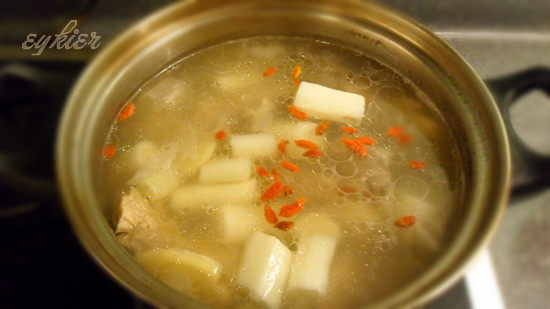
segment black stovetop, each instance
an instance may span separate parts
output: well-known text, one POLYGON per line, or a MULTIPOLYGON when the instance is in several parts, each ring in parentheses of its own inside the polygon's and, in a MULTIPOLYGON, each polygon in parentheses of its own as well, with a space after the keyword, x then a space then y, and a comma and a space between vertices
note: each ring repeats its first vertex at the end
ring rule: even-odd
POLYGON ((63 214, 55 188, 53 165, 53 143, 57 122, 66 94, 83 67, 84 63, 38 63, 18 62, 0 62, 0 197, 0 242, 2 246, 0 253, 0 291, 1 307, 10 308, 33 307, 113 307, 126 308, 144 305, 107 276, 80 246, 63 214))

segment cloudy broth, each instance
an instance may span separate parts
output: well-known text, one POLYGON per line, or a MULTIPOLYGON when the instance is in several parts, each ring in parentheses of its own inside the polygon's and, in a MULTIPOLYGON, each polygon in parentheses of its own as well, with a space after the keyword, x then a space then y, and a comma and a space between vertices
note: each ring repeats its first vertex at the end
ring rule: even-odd
POLYGON ((388 295, 415 279, 436 261, 452 237, 448 228, 460 203, 463 178, 458 153, 449 129, 428 98, 408 80, 366 55, 340 46, 305 38, 283 37, 257 37, 226 42, 201 50, 174 63, 146 83, 130 98, 113 124, 105 143, 106 155, 102 168, 105 191, 112 206, 114 230, 120 242, 133 254, 144 269, 169 286, 204 303, 219 307, 352 307, 367 304, 388 295), (324 117, 314 111, 293 108, 298 89, 312 84, 324 86, 327 93, 336 90, 364 97, 364 112, 358 117, 336 116, 343 108, 336 106, 330 116, 324 117), (271 254, 280 264, 274 273, 261 275, 265 265, 255 265, 271 254), (317 271, 312 278, 310 267, 314 260, 317 271), (264 280, 274 280, 272 291, 264 280))

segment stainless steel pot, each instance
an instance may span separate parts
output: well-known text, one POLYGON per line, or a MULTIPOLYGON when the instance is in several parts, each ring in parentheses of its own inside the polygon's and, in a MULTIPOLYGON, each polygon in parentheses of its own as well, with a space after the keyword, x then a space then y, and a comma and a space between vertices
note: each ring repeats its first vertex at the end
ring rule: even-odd
POLYGON ((83 73, 68 99, 59 130, 57 145, 57 173, 66 211, 74 229, 84 246, 107 271, 122 284, 151 303, 159 306, 180 307, 200 306, 200 304, 168 288, 143 271, 117 242, 106 218, 109 211, 107 202, 101 193, 98 169, 101 158, 101 148, 115 110, 144 82, 168 64, 184 55, 213 44, 232 39, 270 34, 314 37, 360 50, 392 68, 412 81, 427 94, 441 111, 451 128, 460 150, 466 178, 461 220, 455 224, 460 228, 450 246, 429 270, 410 284, 372 306, 378 307, 398 307, 419 305, 434 297, 457 279, 466 265, 481 248, 486 245, 503 213, 509 190, 511 157, 505 127, 496 105, 484 84, 463 59, 443 41, 414 21, 374 4, 351 0, 299 1, 242 0, 232 1, 207 0, 181 2, 154 14, 124 33, 101 52, 83 73))

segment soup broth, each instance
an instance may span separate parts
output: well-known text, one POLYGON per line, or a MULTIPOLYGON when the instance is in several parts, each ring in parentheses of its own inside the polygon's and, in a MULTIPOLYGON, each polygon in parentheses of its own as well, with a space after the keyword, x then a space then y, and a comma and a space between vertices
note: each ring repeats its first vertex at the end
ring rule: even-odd
POLYGON ((207 304, 219 307, 354 307, 370 303, 390 294, 420 276, 441 255, 452 236, 449 226, 454 221, 461 198, 462 176, 460 161, 449 129, 428 98, 413 83, 361 52, 317 40, 293 37, 257 37, 225 42, 199 51, 172 64, 141 87, 125 104, 114 121, 105 143, 105 158, 102 169, 105 191, 112 206, 113 228, 120 242, 146 271, 173 289, 207 304))

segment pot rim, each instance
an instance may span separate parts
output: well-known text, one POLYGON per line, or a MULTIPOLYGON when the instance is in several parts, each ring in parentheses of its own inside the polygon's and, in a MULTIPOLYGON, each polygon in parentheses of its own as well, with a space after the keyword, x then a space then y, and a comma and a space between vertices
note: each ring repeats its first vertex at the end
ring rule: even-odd
MULTIPOLYGON (((78 166, 77 159, 65 150, 69 147, 74 147, 78 142, 73 130, 76 125, 74 116, 79 114, 79 94, 86 91, 86 87, 95 70, 130 40, 143 30, 155 25, 176 12, 196 3, 192 0, 187 0, 167 7, 147 17, 118 36, 95 57, 79 78, 67 100, 58 129, 56 148, 56 171, 64 207, 70 222, 80 242, 93 257, 96 262, 127 289, 149 302, 158 306, 175 305, 182 296, 156 282, 135 282, 134 277, 128 267, 108 256, 105 250, 114 248, 105 245, 98 235, 93 235, 95 221, 89 221, 81 206, 86 204, 85 198, 80 194, 76 184, 78 166), (160 285, 167 291, 162 295, 157 295, 151 287, 158 288, 160 285)), ((390 10, 380 5, 369 2, 362 2, 361 5, 394 22, 410 26, 419 36, 445 50, 450 55, 456 58, 456 67, 471 81, 476 93, 486 104, 488 115, 493 122, 492 127, 496 134, 499 155, 496 159, 499 171, 498 179, 493 180, 492 204, 495 212, 482 219, 478 232, 479 236, 475 242, 469 241, 467 246, 459 247, 455 244, 460 240, 455 238, 452 245, 421 277, 431 273, 440 273, 440 279, 426 289, 417 291, 413 296, 407 295, 407 288, 416 283, 416 279, 398 292, 393 294, 379 302, 369 305, 375 307, 416 306, 423 304, 441 293, 460 278, 466 267, 494 235, 503 215, 508 198, 511 173, 511 162, 509 145, 503 120, 493 99, 484 83, 463 58, 449 45, 426 28, 408 17, 390 10), (449 267, 451 259, 459 260, 449 267), (452 270, 443 272, 444 267, 452 270)), ((189 305, 203 307, 197 302, 189 299, 189 305)))

